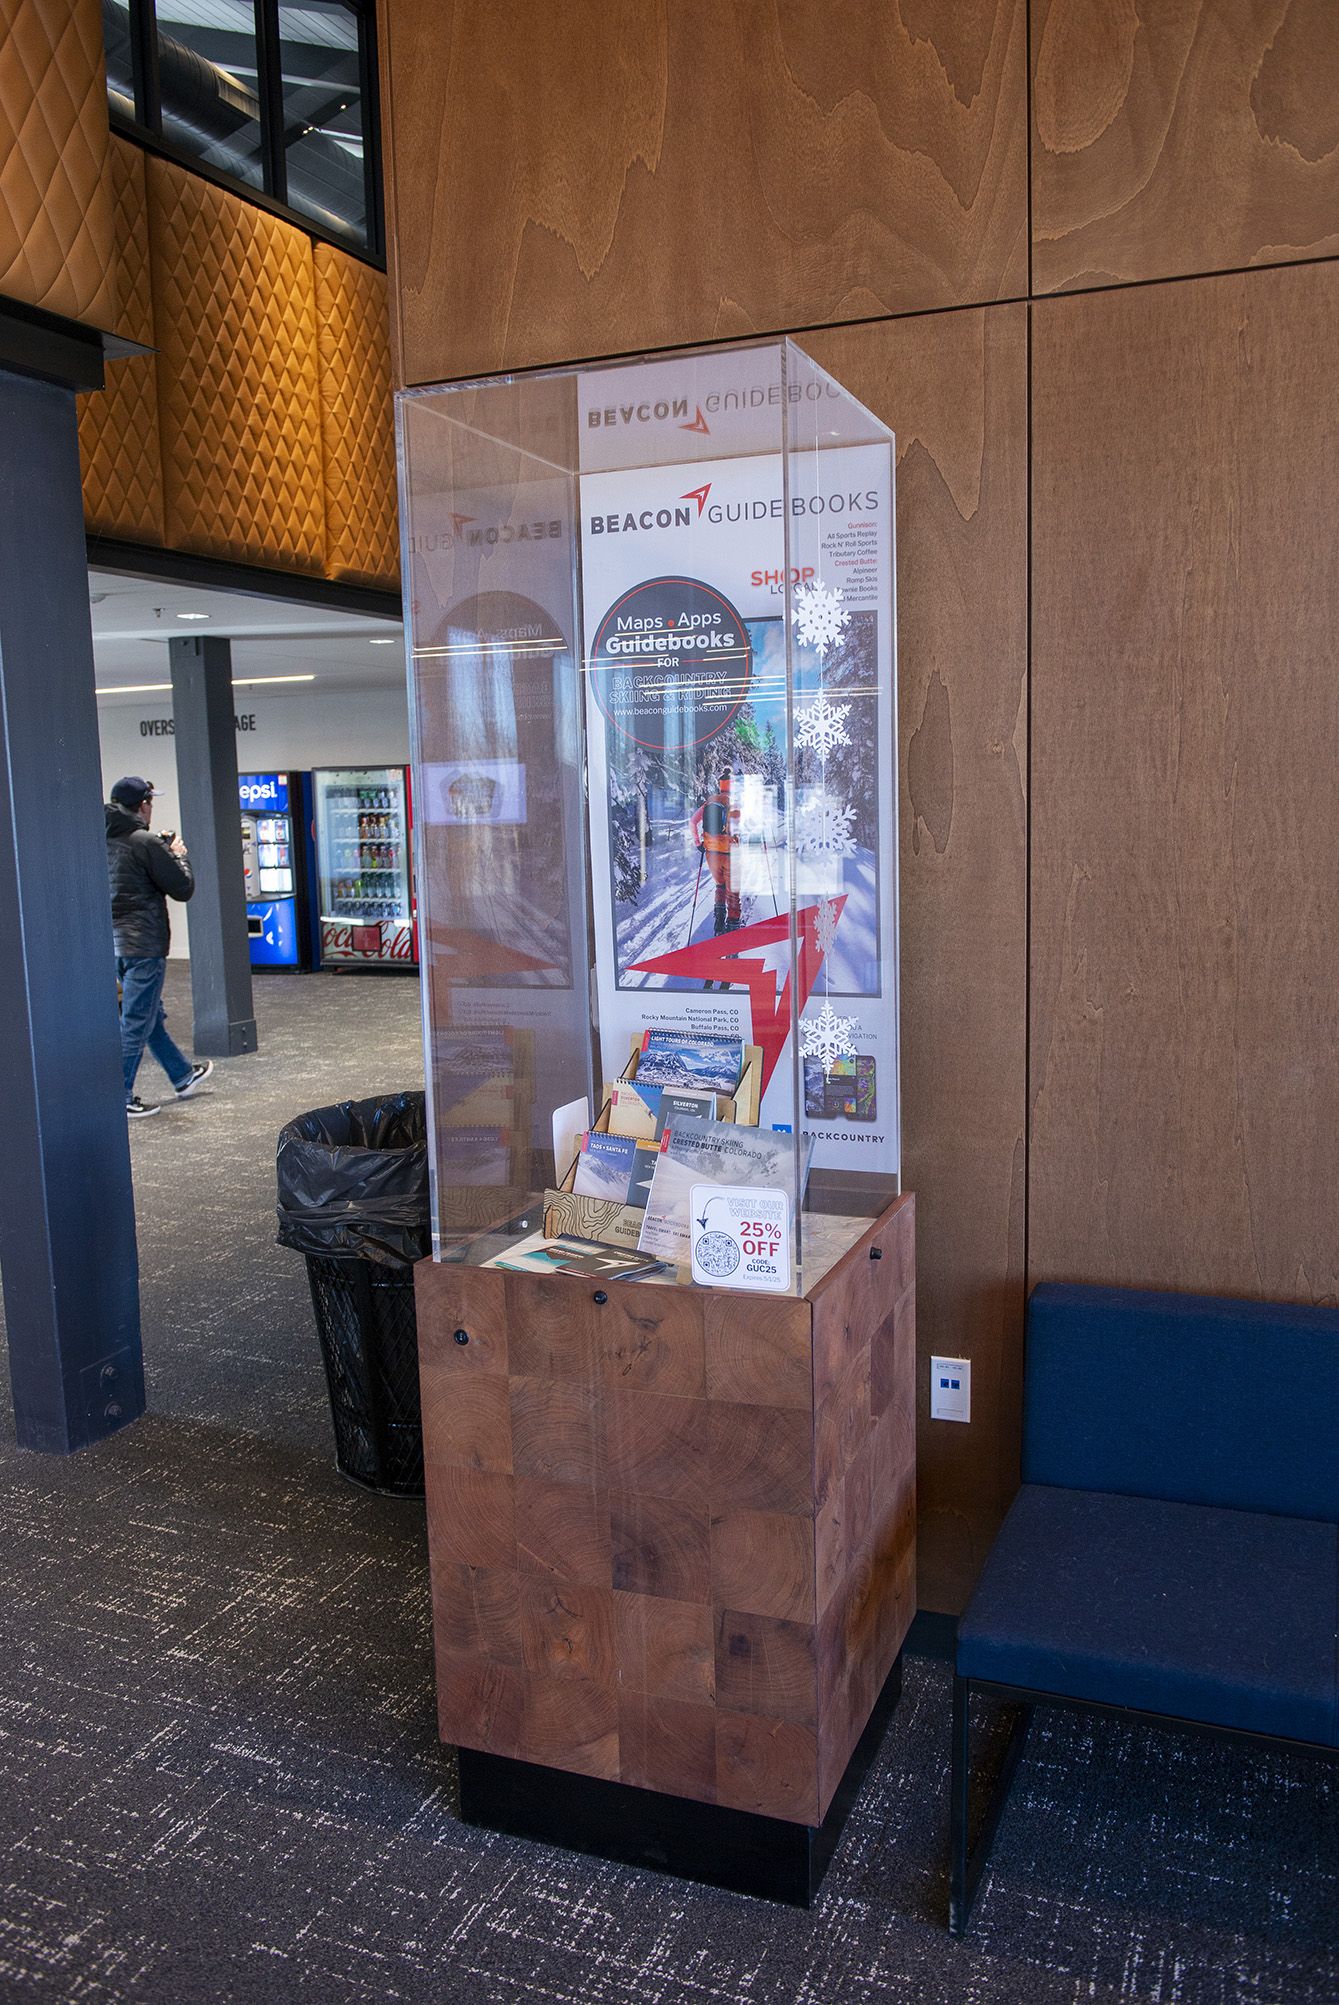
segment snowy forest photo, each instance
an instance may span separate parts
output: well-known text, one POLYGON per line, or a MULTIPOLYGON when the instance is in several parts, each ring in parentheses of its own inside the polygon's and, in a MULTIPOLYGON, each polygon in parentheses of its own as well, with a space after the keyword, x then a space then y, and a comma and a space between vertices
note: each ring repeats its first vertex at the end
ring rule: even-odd
POLYGON ((619 988, 694 988, 700 984, 672 976, 631 972, 634 963, 712 937, 717 927, 711 867, 700 846, 700 815, 729 769, 732 843, 729 853, 729 890, 738 896, 739 927, 785 912, 788 894, 788 841, 793 837, 797 905, 844 896, 846 901, 819 986, 831 995, 879 995, 877 614, 854 611, 824 655, 804 646, 797 655, 793 770, 788 770, 785 707, 785 632, 782 620, 748 621, 754 663, 746 699, 723 728, 699 745, 651 750, 612 730, 607 736, 611 873, 614 894, 616 971, 619 988))

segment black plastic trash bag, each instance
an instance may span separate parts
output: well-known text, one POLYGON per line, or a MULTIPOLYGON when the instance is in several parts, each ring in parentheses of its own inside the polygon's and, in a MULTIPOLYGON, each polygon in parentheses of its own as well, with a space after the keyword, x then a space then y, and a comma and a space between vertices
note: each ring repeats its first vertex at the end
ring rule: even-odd
POLYGON ((300 1116, 282 1128, 277 1147, 278 1242, 304 1254, 330 1401, 338 1469, 351 1480, 384 1494, 414 1498, 424 1493, 413 1262, 429 1253, 431 1245, 424 1094, 417 1092, 332 1106, 300 1116))
POLYGON ((282 1129, 276 1150, 278 1243, 308 1255, 354 1257, 393 1267, 413 1263, 431 1251, 425 1097, 420 1090, 377 1099, 343 1102, 298 1116, 282 1129))

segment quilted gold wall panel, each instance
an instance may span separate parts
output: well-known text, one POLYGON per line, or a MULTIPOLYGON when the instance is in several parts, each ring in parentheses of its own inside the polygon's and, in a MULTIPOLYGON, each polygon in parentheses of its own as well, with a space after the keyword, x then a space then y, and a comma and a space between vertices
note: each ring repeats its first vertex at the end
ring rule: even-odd
POLYGON ((115 310, 113 203, 107 164, 109 133, 99 0, 0 0, 0 295, 102 328, 110 326, 115 310))
MULTIPOLYGON (((79 430, 87 527, 94 533, 140 543, 163 544, 165 533, 156 355, 108 361, 104 389, 79 398, 79 430)), ((113 138, 110 165, 114 199, 117 282, 114 330, 130 339, 152 346, 155 338, 148 235, 145 157, 139 148, 113 138)))
POLYGON ((385 275, 334 248, 319 243, 314 247, 322 436, 324 449, 327 574, 333 578, 391 587, 398 585, 398 530, 387 290, 385 275))
POLYGON ((167 542, 174 548, 306 573, 324 569, 324 501, 312 243, 303 232, 164 160, 147 161, 167 542))

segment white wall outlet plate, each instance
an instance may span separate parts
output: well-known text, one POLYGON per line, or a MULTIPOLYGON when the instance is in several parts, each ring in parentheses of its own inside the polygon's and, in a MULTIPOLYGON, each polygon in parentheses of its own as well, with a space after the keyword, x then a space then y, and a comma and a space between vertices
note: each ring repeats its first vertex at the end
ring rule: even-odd
POLYGON ((971 1361, 963 1358, 932 1357, 930 1361, 930 1418, 965 1422, 970 1421, 971 1387, 971 1361))

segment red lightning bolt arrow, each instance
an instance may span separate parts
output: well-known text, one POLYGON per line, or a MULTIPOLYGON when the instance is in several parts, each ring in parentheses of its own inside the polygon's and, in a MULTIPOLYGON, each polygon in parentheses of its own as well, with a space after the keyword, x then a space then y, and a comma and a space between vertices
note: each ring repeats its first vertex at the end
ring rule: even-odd
MULTIPOLYGON (((792 974, 788 971, 778 994, 776 972, 763 962, 747 958, 752 951, 787 940, 791 926, 785 914, 633 964, 632 971, 670 974, 746 986, 749 996, 751 1031, 749 1041, 761 1048, 763 1055, 762 1088, 765 1092, 789 1035, 792 974)), ((799 909, 795 919, 797 945, 799 1013, 806 1008, 825 958, 816 931, 817 905, 799 909)), ((844 895, 834 900, 834 931, 846 901, 844 895)))

